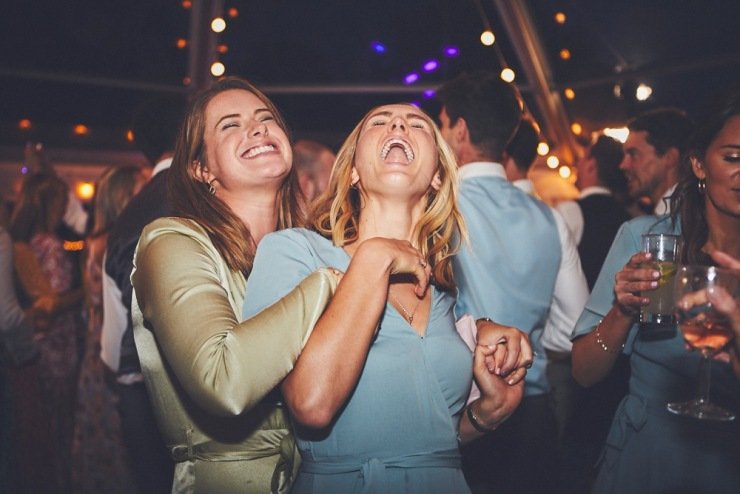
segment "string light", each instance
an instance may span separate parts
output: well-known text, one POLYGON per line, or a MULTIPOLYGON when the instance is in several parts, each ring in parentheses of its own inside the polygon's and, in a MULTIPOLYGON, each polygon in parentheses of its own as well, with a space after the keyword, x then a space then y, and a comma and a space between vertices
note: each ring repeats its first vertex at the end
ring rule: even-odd
POLYGON ((423 70, 426 72, 431 72, 435 70, 439 67, 439 61, 433 59, 428 61, 423 65, 423 70))
POLYGON ((572 173, 572 170, 567 166, 563 166, 559 168, 558 172, 560 176, 564 179, 566 179, 570 177, 572 173))
POLYGON ((494 33, 490 30, 487 29, 482 32, 480 36, 480 40, 482 44, 486 46, 490 46, 494 44, 496 38, 495 37, 494 33))
POLYGON ((562 12, 557 12, 554 16, 555 22, 561 25, 565 23, 567 18, 566 15, 562 12))
POLYGON ((230 18, 236 18, 239 14, 238 9, 233 7, 228 10, 228 14, 230 18))
POLYGON ((178 49, 184 49, 187 45, 187 40, 183 38, 180 38, 176 41, 176 45, 178 49))
POLYGON ((73 129, 73 134, 81 136, 86 135, 89 133, 89 129, 86 125, 82 124, 77 124, 73 129))
POLYGON ((582 127, 579 123, 575 122, 573 123, 572 123, 570 127, 573 134, 577 135, 581 135, 582 131, 583 131, 582 127))
POLYGON ((220 33, 224 31, 226 28, 226 22, 223 18, 219 17, 215 17, 212 21, 211 23, 211 27, 212 31, 216 33, 220 33))
POLYGON ((538 143, 537 148, 537 154, 541 156, 545 156, 549 153, 550 149, 549 145, 545 142, 543 141, 538 143))
POLYGON ((443 51, 446 57, 451 58, 452 58, 456 57, 460 55, 460 51, 458 47, 454 46, 446 46, 443 51))
POLYGON ((648 84, 640 83, 636 89, 635 96, 637 100, 641 101, 645 101, 651 96, 653 91, 651 87, 648 84))
POLYGON ((75 192, 78 198, 84 201, 90 200, 94 195, 95 191, 95 187, 93 183, 87 182, 78 182, 75 188, 75 192))
POLYGON ((404 83, 408 85, 412 84, 418 81, 419 77, 418 73, 413 72, 408 74, 404 77, 404 83))
POLYGON ((191 0, 183 0, 182 3, 182 7, 187 10, 188 8, 189 10, 192 6, 192 4, 191 0))
POLYGON ((20 130, 30 130, 32 127, 32 123, 29 119, 25 118, 19 121, 18 126, 20 130))
POLYGON ((380 42, 378 41, 373 41, 371 44, 372 49, 377 53, 380 54, 385 52, 386 50, 385 46, 380 42))
POLYGON ((559 55, 562 60, 569 60, 571 57, 571 53, 569 49, 565 48, 564 48, 560 50, 559 55))
POLYGON ((500 76, 503 81, 511 83, 515 80, 515 73, 511 68, 507 67, 506 67, 501 71, 500 76))
POLYGON ((215 61, 211 66, 210 70, 212 75, 216 77, 218 77, 222 76, 225 72, 225 68, 224 64, 218 61, 215 61))
POLYGON ((135 138, 133 131, 129 129, 128 131, 127 129, 126 135, 125 137, 128 142, 134 142, 134 138, 135 138))
POLYGON ((575 91, 571 88, 566 88, 564 91, 564 96, 569 100, 573 100, 575 97, 575 91))
POLYGON ((226 54, 228 51, 228 46, 225 44, 218 44, 216 48, 216 51, 220 54, 226 54))
POLYGON ((552 169, 556 169, 559 166, 560 162, 558 157, 554 155, 551 155, 547 157, 546 162, 547 166, 552 169))

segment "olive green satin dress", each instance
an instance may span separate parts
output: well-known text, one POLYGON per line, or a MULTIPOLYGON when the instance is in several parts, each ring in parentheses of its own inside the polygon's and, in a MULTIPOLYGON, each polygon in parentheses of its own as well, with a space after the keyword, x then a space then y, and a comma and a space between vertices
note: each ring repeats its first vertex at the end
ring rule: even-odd
POLYGON ((325 269, 313 273, 284 298, 249 320, 238 322, 245 296, 246 281, 242 273, 230 271, 203 229, 194 221, 178 218, 157 219, 143 230, 134 259, 132 315, 134 320, 134 334, 145 379, 160 429, 176 464, 173 492, 202 493, 250 493, 287 492, 299 465, 299 458, 290 429, 287 413, 274 400, 266 397, 289 372, 336 287, 336 278, 325 269))

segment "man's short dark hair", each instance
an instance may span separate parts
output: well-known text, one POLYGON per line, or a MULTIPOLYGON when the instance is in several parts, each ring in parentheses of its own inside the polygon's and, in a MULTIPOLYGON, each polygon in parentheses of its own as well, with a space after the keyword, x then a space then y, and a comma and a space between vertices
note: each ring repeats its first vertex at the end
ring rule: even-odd
POLYGON ((453 126, 460 117, 466 121, 472 144, 479 148, 490 159, 500 161, 522 118, 522 101, 519 93, 515 86, 500 79, 499 75, 488 72, 476 72, 461 75, 445 84, 437 91, 437 96, 444 108, 453 126))
POLYGON ((137 106, 133 114, 131 129, 134 136, 134 142, 137 147, 146 157, 153 167, 164 153, 173 150, 177 134, 183 118, 185 107, 185 97, 180 95, 159 95, 147 99, 137 106))
POLYGON ((537 147, 539 143, 539 134, 538 129, 534 122, 529 118, 525 118, 521 122, 515 134, 507 148, 507 153, 514 161, 518 169, 526 173, 533 163, 537 155, 537 147))
POLYGON ((649 111, 638 116, 631 120, 627 125, 630 131, 643 131, 647 133, 647 142, 654 147, 657 155, 662 156, 672 147, 677 148, 682 156, 686 150, 689 138, 693 131, 694 124, 681 109, 666 107, 649 111))
POLYGON ((588 153, 596 162, 597 176, 599 182, 616 194, 626 192, 627 184, 623 171, 618 168, 624 156, 622 143, 606 135, 601 134, 589 148, 588 153))

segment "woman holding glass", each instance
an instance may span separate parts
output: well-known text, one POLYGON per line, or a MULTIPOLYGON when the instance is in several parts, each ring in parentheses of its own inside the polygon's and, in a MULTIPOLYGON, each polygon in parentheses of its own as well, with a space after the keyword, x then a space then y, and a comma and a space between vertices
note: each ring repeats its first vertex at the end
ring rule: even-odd
POLYGON ((275 302, 307 274, 325 265, 345 272, 333 297, 291 373, 282 384, 283 396, 297 426, 296 435, 303 460, 293 493, 470 493, 463 476, 458 445, 492 430, 513 412, 522 396, 525 367, 532 362, 532 352, 524 333, 480 320, 478 324, 478 343, 473 356, 456 332, 453 308, 455 302, 451 260, 463 226, 456 205, 456 162, 434 122, 413 105, 399 104, 373 108, 358 124, 340 148, 327 189, 315 204, 310 229, 291 229, 266 236, 258 248, 244 309, 246 318, 275 302), (473 373, 482 396, 465 407, 473 373))
MULTIPOLYGON (((726 95, 696 131, 687 158, 682 162, 678 187, 672 198, 673 217, 640 217, 623 225, 612 246, 587 305, 574 331, 573 374, 579 383, 587 386, 597 382, 608 373, 620 352, 628 353, 631 363, 630 391, 617 410, 599 466, 599 472, 594 488, 595 493, 690 492, 737 493, 740 487, 740 420, 724 422, 693 419, 673 414, 666 409, 666 403, 686 400, 693 397, 699 354, 688 350, 679 330, 665 339, 651 340, 638 337, 637 317, 641 307, 648 304, 647 292, 658 287, 660 272, 641 266, 651 258, 640 251, 640 237, 646 233, 678 233, 684 242, 680 257, 681 264, 713 264, 711 253, 722 251, 737 258, 740 253, 740 95, 736 92, 726 95)), ((731 410, 740 411, 740 382, 726 363, 716 362, 712 367, 712 400, 731 410)))

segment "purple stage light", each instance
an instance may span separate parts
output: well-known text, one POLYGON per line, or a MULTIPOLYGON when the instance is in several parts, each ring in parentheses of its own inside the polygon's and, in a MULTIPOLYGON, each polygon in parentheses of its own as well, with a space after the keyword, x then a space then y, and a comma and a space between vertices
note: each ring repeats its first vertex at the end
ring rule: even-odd
POLYGON ((420 76, 416 73, 412 72, 413 73, 410 73, 404 77, 404 83, 407 84, 412 84, 418 81, 419 77, 420 76))
POLYGON ((432 98, 435 96, 436 92, 434 89, 428 89, 423 92, 423 96, 428 99, 432 98))
POLYGON ((445 56, 450 57, 456 57, 459 55, 460 51, 458 47, 454 46, 449 46, 444 48, 444 52, 445 56))
POLYGON ((28 171, 28 167, 24 166, 21 169, 21 173, 25 175, 26 174, 27 174, 29 170, 28 171))
POLYGON ((371 44, 373 50, 377 53, 384 53, 386 49, 384 45, 381 43, 377 41, 373 41, 371 44))
POLYGON ((427 61, 423 66, 424 71, 427 72, 431 72, 435 70, 439 67, 439 64, 437 60, 432 59, 432 60, 427 61))

